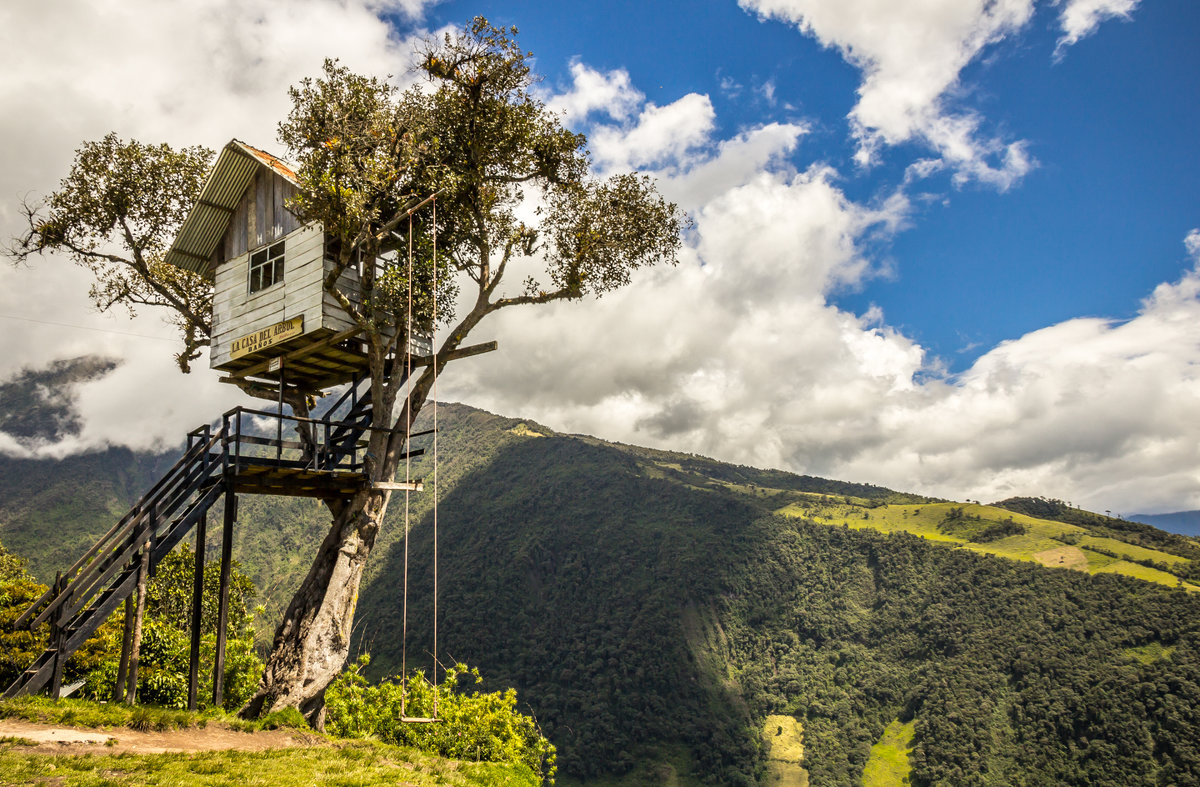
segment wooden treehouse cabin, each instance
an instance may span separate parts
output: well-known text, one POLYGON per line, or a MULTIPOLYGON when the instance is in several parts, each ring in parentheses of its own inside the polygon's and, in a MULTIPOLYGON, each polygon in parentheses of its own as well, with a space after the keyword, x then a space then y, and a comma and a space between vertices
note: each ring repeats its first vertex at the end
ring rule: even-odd
MULTIPOLYGON (((214 285, 210 365, 229 377, 267 380, 277 384, 282 374, 290 386, 317 393, 366 375, 366 358, 356 325, 322 284, 335 265, 330 244, 320 223, 301 225, 286 205, 297 193, 297 177, 289 166, 272 155, 235 140, 224 147, 195 205, 166 256, 166 262, 208 278, 214 285)), ((355 303, 361 302, 360 272, 352 267, 341 275, 337 287, 355 303)), ((425 356, 432 350, 429 335, 423 333, 411 342, 412 353, 425 356)))
MULTIPOLYGON (((147 578, 161 560, 193 530, 198 545, 206 544, 207 513, 219 501, 223 501, 220 600, 213 703, 221 703, 232 536, 239 494, 267 494, 344 500, 365 489, 421 491, 420 481, 374 481, 364 472, 362 451, 372 422, 367 356, 356 325, 322 285, 334 266, 326 236, 320 224, 300 224, 287 207, 298 188, 295 172, 278 158, 234 139, 224 147, 166 257, 167 262, 211 279, 214 283, 211 364, 229 382, 249 381, 279 389, 278 411, 239 407, 189 434, 184 456, 144 497, 15 622, 17 626, 51 625, 50 647, 4 693, 5 698, 36 692, 46 686, 59 697, 64 662, 123 603, 127 612, 117 699, 135 699, 138 639, 147 578), (283 412, 282 395, 285 388, 313 395, 348 383, 345 391, 321 417, 307 418, 283 412), (289 439, 298 426, 308 432, 308 440, 289 439)), ((188 707, 197 706, 201 582, 194 587, 188 707)), ((417 368, 431 361, 431 336, 417 336, 391 361, 417 368)), ((338 282, 353 303, 360 295, 358 270, 348 269, 338 282)), ((457 358, 496 348, 494 342, 455 351, 457 358)), ((196 576, 202 577, 206 550, 196 549, 196 576)), ((423 452, 409 448, 409 457, 423 452)))

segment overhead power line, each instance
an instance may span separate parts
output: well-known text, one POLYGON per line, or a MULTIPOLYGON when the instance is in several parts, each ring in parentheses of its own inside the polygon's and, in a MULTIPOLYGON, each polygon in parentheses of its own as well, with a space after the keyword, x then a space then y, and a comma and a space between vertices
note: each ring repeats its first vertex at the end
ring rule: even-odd
POLYGON ((174 342, 175 340, 169 338, 116 330, 66 323, 16 315, 0 314, 0 318, 78 329, 159 341, 174 342))

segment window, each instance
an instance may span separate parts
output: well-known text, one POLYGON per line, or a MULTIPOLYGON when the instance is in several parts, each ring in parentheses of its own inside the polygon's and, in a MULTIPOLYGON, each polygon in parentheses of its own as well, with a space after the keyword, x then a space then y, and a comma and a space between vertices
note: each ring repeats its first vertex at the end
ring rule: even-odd
POLYGON ((254 253, 250 256, 249 277, 249 292, 254 293, 267 288, 283 280, 284 272, 284 242, 281 241, 254 253))

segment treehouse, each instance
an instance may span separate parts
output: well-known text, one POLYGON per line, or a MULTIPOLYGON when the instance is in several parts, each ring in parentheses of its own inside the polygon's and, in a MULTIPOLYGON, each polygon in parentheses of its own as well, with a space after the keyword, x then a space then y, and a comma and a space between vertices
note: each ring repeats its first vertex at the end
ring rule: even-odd
MULTIPOLYGON (((283 160, 233 139, 222 151, 165 259, 169 263, 205 277, 214 283, 210 366, 229 375, 222 380, 251 379, 286 383, 312 393, 367 375, 367 356, 355 322, 323 286, 335 264, 325 232, 319 223, 301 224, 288 208, 288 202, 297 192, 297 176, 283 160)), ((361 303, 360 272, 352 267, 341 274, 337 287, 354 303, 361 303)), ((430 353, 429 336, 418 337, 409 344, 414 356, 430 353)))

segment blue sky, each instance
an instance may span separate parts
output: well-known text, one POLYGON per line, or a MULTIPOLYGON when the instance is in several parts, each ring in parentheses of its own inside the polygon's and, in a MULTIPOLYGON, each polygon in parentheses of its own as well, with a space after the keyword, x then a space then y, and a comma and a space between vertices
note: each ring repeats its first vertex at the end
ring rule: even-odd
MULTIPOLYGON (((1084 314, 1123 320, 1134 315, 1142 298, 1160 282, 1176 278, 1192 265, 1180 241, 1200 220, 1200 5, 1186 0, 1161 0, 1139 4, 1127 19, 1112 19, 1055 58, 1058 7, 1042 4, 1021 32, 988 48, 963 71, 961 105, 981 112, 986 129, 1009 139, 1025 139, 1038 166, 1005 193, 978 184, 955 189, 947 172, 920 185, 933 199, 914 213, 910 225, 882 250, 894 263, 893 275, 869 280, 855 290, 833 294, 836 303, 857 313, 879 304, 889 321, 960 371, 997 342, 1084 314)), ((693 91, 711 96, 723 135, 761 122, 801 120, 815 127, 793 159, 798 166, 825 160, 840 172, 845 193, 863 201, 901 185, 907 164, 929 154, 915 143, 886 152, 879 166, 857 169, 847 116, 853 107, 861 73, 840 55, 784 21, 761 18, 731 2, 702 2, 686 8, 666 3, 447 2, 428 9, 429 22, 452 25, 481 12, 496 24, 516 25, 549 85, 569 83, 568 64, 578 59, 600 70, 624 69, 649 99, 664 104, 693 91), (769 81, 775 87, 773 104, 757 89, 769 81), (730 79, 741 87, 735 94, 721 86, 730 79)))
MULTIPOLYGON (((127 138, 219 147, 232 136, 272 149, 275 124, 287 110, 286 88, 335 55, 356 70, 404 80, 414 41, 478 15, 519 27, 521 45, 535 54, 542 99, 589 139, 598 174, 643 170, 697 220, 679 267, 640 274, 631 288, 597 301, 501 315, 479 335, 500 340, 502 352, 464 363, 447 378, 443 396, 569 431, 960 499, 1042 494, 1121 513, 1200 508, 1200 46, 1200 6, 1191 0, 725 0, 694 3, 496 3, 465 0, 197 0, 184 6, 132 0, 117 5, 61 0, 49 5, 21 1, 1 13, 0 68, 0 230, 19 228, 18 199, 51 191, 80 141, 114 130, 127 138)), ((124 361, 118 370, 78 392, 84 430, 59 444, 30 446, 0 434, 0 451, 54 456, 116 443, 159 447, 241 399, 204 369, 184 379, 170 368, 170 333, 158 315, 97 315, 88 305, 86 276, 59 259, 0 272, 0 376, 78 353, 101 353, 124 361)))

